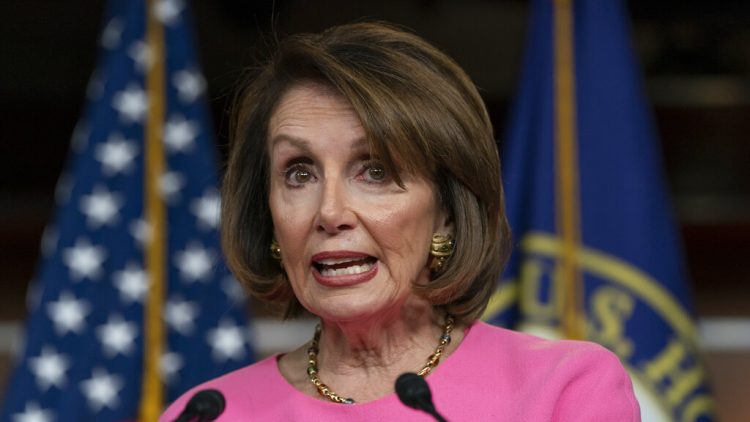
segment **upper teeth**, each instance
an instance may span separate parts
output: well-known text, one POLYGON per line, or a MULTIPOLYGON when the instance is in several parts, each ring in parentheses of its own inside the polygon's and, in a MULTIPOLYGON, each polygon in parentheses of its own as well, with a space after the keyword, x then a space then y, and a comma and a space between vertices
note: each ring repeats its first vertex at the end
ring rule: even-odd
POLYGON ((363 273, 371 270, 374 264, 366 263, 362 265, 354 265, 347 267, 335 269, 328 268, 324 268, 319 271, 323 276, 330 277, 345 275, 350 275, 363 273))
POLYGON ((339 264, 356 261, 362 259, 360 258, 355 258, 352 257, 348 258, 339 258, 323 259, 316 262, 322 265, 334 265, 339 264))

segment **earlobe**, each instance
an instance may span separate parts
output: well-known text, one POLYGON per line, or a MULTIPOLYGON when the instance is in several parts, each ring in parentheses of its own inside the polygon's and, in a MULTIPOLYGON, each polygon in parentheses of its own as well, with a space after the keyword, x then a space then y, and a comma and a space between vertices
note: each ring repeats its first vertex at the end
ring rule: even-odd
POLYGON ((452 215, 446 210, 442 209, 436 221, 436 226, 433 231, 434 233, 445 234, 454 237, 454 223, 452 215))

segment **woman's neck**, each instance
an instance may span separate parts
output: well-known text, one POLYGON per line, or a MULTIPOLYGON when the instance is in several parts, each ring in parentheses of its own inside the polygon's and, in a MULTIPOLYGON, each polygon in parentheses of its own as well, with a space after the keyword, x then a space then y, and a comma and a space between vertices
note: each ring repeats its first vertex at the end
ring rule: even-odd
MULTIPOLYGON (((423 306, 400 307, 398 312, 387 314, 381 313, 375 318, 344 323, 323 320, 317 359, 318 375, 322 382, 340 396, 353 398, 356 402, 366 402, 378 399, 393 393, 395 380, 404 372, 416 372, 424 366, 439 344, 445 325, 445 313, 434 309, 430 304, 423 306)), ((296 351, 284 357, 280 366, 286 379, 303 392, 323 400, 306 375, 308 343, 296 351)), ((443 351, 443 361, 462 341, 464 327, 460 326, 453 329, 451 342, 443 351)))
POLYGON ((431 305, 416 307, 402 307, 397 311, 367 319, 343 322, 323 320, 319 346, 318 364, 321 371, 339 375, 347 375, 356 372, 383 373, 414 371, 422 366, 438 344, 445 322, 445 316, 443 312, 436 311, 431 305))

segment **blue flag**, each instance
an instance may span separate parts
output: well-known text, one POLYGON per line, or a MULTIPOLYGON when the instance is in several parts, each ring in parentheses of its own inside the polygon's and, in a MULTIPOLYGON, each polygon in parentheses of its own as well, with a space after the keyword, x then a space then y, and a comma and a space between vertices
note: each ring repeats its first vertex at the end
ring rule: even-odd
POLYGON ((645 421, 710 421, 716 417, 700 356, 681 249, 661 165, 661 158, 634 57, 623 2, 615 0, 535 0, 533 4, 531 28, 520 87, 503 152, 504 178, 508 214, 514 235, 515 251, 485 316, 491 322, 515 327, 549 337, 571 337, 597 341, 617 354, 632 376, 645 421))
POLYGON ((24 342, 4 400, 0 421, 99 421, 154 420, 163 407, 193 385, 245 365, 252 360, 242 290, 223 265, 219 243, 219 195, 217 189, 216 153, 205 100, 205 84, 195 57, 186 1, 178 0, 128 0, 112 0, 101 37, 102 54, 88 90, 88 105, 74 135, 66 170, 58 185, 56 215, 44 234, 40 267, 30 293, 24 342))

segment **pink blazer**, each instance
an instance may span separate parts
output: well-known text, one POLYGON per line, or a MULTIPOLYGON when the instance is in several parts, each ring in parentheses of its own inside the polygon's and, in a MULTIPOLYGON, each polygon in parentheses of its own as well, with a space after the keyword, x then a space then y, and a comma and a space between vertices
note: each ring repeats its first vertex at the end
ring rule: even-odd
MULTIPOLYGON (((468 328, 462 344, 427 377, 436 408, 448 421, 522 421, 629 422, 640 421, 640 410, 634 395, 631 380, 615 355, 597 344, 575 341, 551 341, 478 322, 468 328)), ((394 393, 372 402, 344 405, 321 400, 298 392, 280 375, 276 355, 193 388, 173 403, 161 417, 159 422, 172 422, 195 392, 207 388, 218 389, 225 395, 226 408, 218 421, 428 421, 433 420, 430 416, 402 405, 394 393)))

